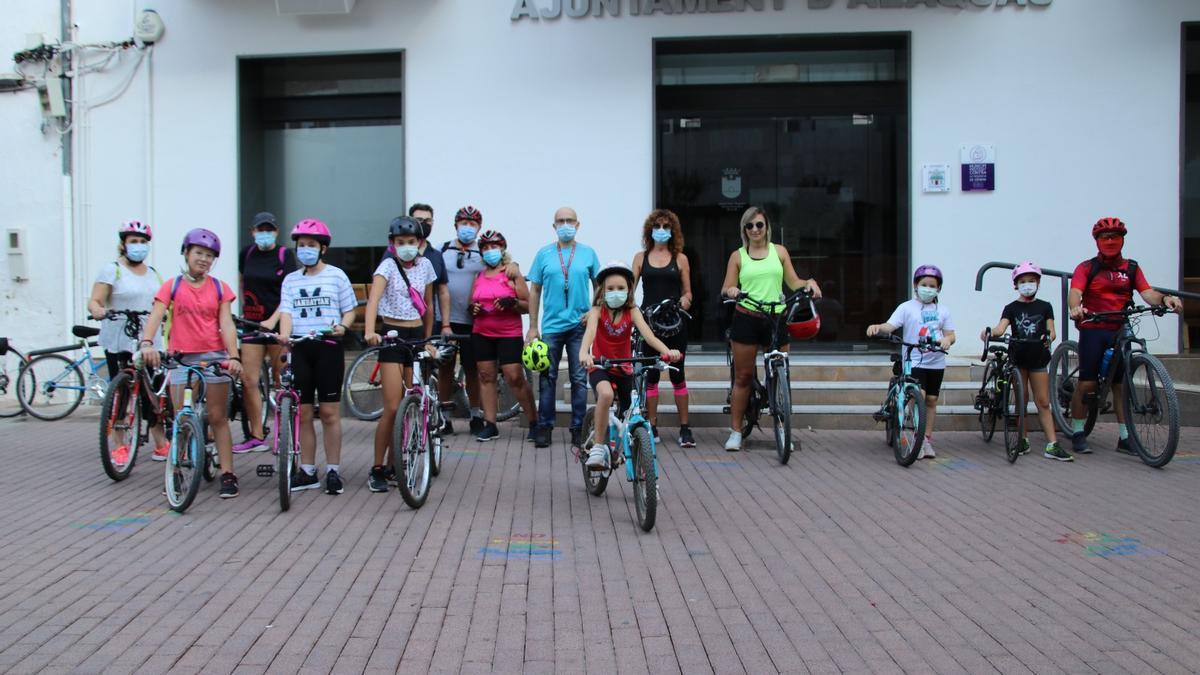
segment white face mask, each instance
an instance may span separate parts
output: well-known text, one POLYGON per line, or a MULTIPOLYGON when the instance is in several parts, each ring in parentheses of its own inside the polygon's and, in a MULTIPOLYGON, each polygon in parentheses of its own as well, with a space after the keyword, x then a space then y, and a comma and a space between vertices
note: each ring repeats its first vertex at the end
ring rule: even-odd
POLYGON ((1035 282, 1026 282, 1018 285, 1018 292, 1024 297, 1028 298, 1033 297, 1037 294, 1038 288, 1038 284, 1035 282))
POLYGON ((920 300, 925 303, 932 303, 938 296, 938 291, 937 289, 925 286, 919 286, 917 289, 917 294, 920 300))

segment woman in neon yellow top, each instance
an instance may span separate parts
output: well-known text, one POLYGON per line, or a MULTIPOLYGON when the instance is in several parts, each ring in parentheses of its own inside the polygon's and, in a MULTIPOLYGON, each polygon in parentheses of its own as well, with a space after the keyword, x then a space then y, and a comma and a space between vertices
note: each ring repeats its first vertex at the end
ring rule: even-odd
MULTIPOLYGON (((745 211, 741 219, 741 237, 744 245, 729 257, 722 293, 724 297, 735 298, 742 292, 761 302, 777 302, 781 299, 784 282, 793 291, 806 285, 816 298, 821 298, 821 290, 814 279, 805 280, 798 278, 786 247, 771 242, 771 225, 762 207, 752 206, 745 211)), ((742 435, 739 427, 748 401, 750 389, 756 370, 756 358, 760 347, 767 351, 778 349, 786 352, 789 347, 787 330, 780 330, 780 344, 771 344, 771 327, 769 321, 784 321, 782 314, 772 317, 763 314, 754 306, 744 301, 735 306, 730 332, 734 370, 734 385, 731 400, 730 436, 725 445, 726 451, 737 451, 741 449, 742 435)))

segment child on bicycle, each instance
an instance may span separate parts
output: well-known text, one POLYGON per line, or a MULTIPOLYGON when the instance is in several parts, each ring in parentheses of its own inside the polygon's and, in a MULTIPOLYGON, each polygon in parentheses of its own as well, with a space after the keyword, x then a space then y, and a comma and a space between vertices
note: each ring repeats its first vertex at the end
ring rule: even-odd
MULTIPOLYGON (((331 242, 331 234, 326 224, 318 220, 304 219, 295 225, 290 236, 296 244, 296 258, 304 267, 287 275, 282 282, 280 304, 278 309, 280 342, 286 345, 288 336, 302 336, 314 333, 327 333, 331 338, 341 339, 354 319, 357 303, 351 283, 344 271, 323 261, 331 242)), ((301 470, 293 481, 292 491, 316 488, 320 485, 315 465, 316 437, 313 422, 313 399, 317 400, 326 457, 326 492, 332 496, 344 492, 340 471, 341 435, 340 402, 345 365, 343 348, 341 342, 307 341, 293 345, 291 352, 293 385, 300 396, 300 428, 301 470)))
MULTIPOLYGON (((366 341, 373 346, 380 345, 384 338, 376 331, 378 318, 382 318, 383 333, 396 332, 398 339, 411 341, 430 338, 433 329, 432 294, 436 273, 430 259, 419 255, 419 241, 423 231, 422 226, 413 218, 401 215, 389 224, 389 243, 394 247, 395 255, 386 257, 375 270, 365 313, 366 341)), ((412 383, 413 350, 402 346, 390 346, 380 351, 379 359, 384 405, 374 437, 374 463, 368 479, 368 489, 373 492, 387 492, 390 472, 385 464, 393 434, 395 418, 405 391, 412 383)), ((435 357, 438 351, 427 345, 428 352, 435 357)))
POLYGON ((678 350, 670 349, 652 333, 640 310, 636 306, 631 291, 634 277, 632 269, 621 261, 612 261, 597 274, 593 305, 586 318, 586 329, 581 345, 579 358, 581 365, 587 368, 596 399, 594 423, 595 433, 594 443, 586 461, 588 468, 602 470, 608 468, 608 426, 609 410, 614 400, 614 393, 620 404, 619 410, 623 411, 630 405, 633 386, 633 368, 631 363, 607 369, 596 368, 596 361, 603 358, 618 359, 632 359, 632 332, 635 327, 649 347, 676 363, 683 356, 678 350))
MULTIPOLYGON (((914 297, 898 306, 886 323, 872 325, 867 328, 867 337, 886 335, 903 328, 903 341, 915 344, 931 339, 943 350, 948 350, 955 342, 955 330, 950 311, 937 300, 943 284, 943 272, 935 265, 920 265, 913 274, 914 297)), ((912 374, 919 382, 926 398, 926 436, 918 459, 931 458, 936 456, 932 442, 937 405, 944 376, 946 361, 944 351, 915 350, 912 374)))
MULTIPOLYGON (((1051 356, 1049 346, 1056 338, 1053 305, 1036 297, 1042 275, 1041 268, 1028 260, 1018 265, 1012 272, 1013 288, 1018 291, 1018 298, 1004 307, 999 323, 991 329, 990 336, 1001 336, 1011 327, 1013 337, 1022 340, 1038 340, 1039 344, 1023 343, 1010 343, 1008 356, 1020 371, 1027 390, 1031 392, 1037 408, 1039 421, 1047 440, 1043 457, 1064 462, 1073 461, 1073 456, 1059 446, 1052 414, 1050 409, 1048 364, 1051 356)), ((1031 446, 1027 437, 1021 439, 1020 454, 1026 454, 1031 446)), ((989 335, 986 329, 981 335, 981 339, 986 341, 989 335)))
MULTIPOLYGON (((218 235, 206 229, 196 228, 186 233, 181 248, 187 272, 162 284, 155 296, 153 308, 145 324, 140 345, 143 358, 148 367, 155 368, 160 364, 160 354, 152 341, 168 311, 170 315, 168 338, 169 350, 179 354, 182 364, 193 365, 226 361, 228 376, 205 374, 207 422, 218 450, 221 471, 220 498, 233 498, 239 495, 237 476, 233 473, 232 439, 226 409, 231 378, 239 377, 242 369, 231 305, 236 296, 229 285, 210 275, 211 268, 222 249, 218 235)), ((177 411, 182 405, 184 386, 187 382, 189 370, 178 368, 171 372, 172 397, 177 411)))

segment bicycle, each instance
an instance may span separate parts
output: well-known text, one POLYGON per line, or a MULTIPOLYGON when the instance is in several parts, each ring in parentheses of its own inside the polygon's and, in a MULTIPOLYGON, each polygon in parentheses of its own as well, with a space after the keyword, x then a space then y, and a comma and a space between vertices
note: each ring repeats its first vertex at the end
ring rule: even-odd
MULTIPOLYGON (((742 436, 747 438, 755 426, 760 426, 759 418, 764 409, 772 416, 777 455, 782 465, 789 461, 792 451, 801 449, 800 441, 791 438, 791 421, 792 411, 789 354, 778 349, 783 325, 802 300, 811 298, 809 291, 803 289, 793 293, 780 302, 761 302, 741 293, 734 299, 725 298, 724 304, 747 302, 764 315, 763 320, 769 321, 772 349, 763 353, 764 382, 759 381, 756 367, 743 419, 742 436), (784 310, 777 312, 778 307, 784 310)), ((729 401, 731 402, 735 375, 730 341, 727 333, 726 347, 730 373, 730 386, 729 401)), ((731 406, 727 405, 723 411, 729 414, 731 406)))
MULTIPOLYGON (((1086 396, 1087 412, 1084 429, 1085 436, 1091 434, 1099 414, 1113 411, 1112 405, 1123 405, 1129 432, 1129 443, 1146 465, 1159 469, 1171 461, 1178 445, 1180 409, 1173 381, 1162 362, 1146 350, 1147 339, 1137 337, 1138 317, 1146 313, 1161 317, 1171 311, 1164 306, 1135 306, 1131 303, 1126 309, 1112 312, 1090 313, 1083 323, 1109 318, 1121 318, 1123 325, 1106 351, 1108 366, 1099 373, 1096 393, 1086 396), (1112 374, 1121 366, 1125 367, 1125 401, 1109 402, 1112 374), (1165 420, 1166 430, 1157 429, 1165 420)), ((1065 433, 1071 434, 1070 404, 1078 383, 1079 360, 1078 343, 1067 340, 1054 351, 1049 366, 1053 386, 1051 400, 1055 419, 1065 433)))
POLYGON ((920 384, 912 374, 912 350, 945 353, 932 338, 926 338, 919 344, 905 342, 898 336, 888 334, 876 338, 901 346, 901 353, 889 355, 893 366, 893 373, 888 385, 888 391, 879 411, 872 415, 876 422, 886 422, 885 435, 888 446, 893 448, 896 462, 904 467, 910 466, 918 457, 925 438, 926 419, 924 414, 925 396, 920 384))
POLYGON ((617 466, 624 464, 626 480, 632 482, 638 523, 643 531, 649 532, 655 524, 658 499, 658 474, 655 445, 649 420, 644 415, 642 406, 645 399, 646 377, 652 367, 663 372, 675 369, 659 356, 649 357, 642 356, 625 359, 601 359, 596 362, 596 368, 606 369, 627 364, 634 365, 634 380, 629 407, 618 417, 618 400, 609 408, 608 435, 609 457, 608 468, 600 470, 589 468, 586 462, 587 455, 596 443, 595 406, 590 406, 586 413, 581 446, 577 458, 582 467, 585 485, 590 495, 599 496, 605 491, 609 478, 617 466))
MULTIPOLYGON (((258 387, 261 403, 259 421, 263 430, 263 439, 272 432, 268 423, 271 419, 275 404, 274 395, 274 365, 269 358, 264 358, 265 366, 261 369, 258 387)), ((246 412, 244 401, 244 385, 241 378, 235 378, 231 390, 228 417, 231 422, 236 419, 240 420, 244 440, 252 436, 251 424, 246 412)), ((242 342, 263 343, 269 338, 274 345, 273 334, 257 323, 236 317, 234 317, 235 324, 239 329, 239 338, 242 342)))
POLYGON ((206 363, 195 365, 182 364, 176 355, 165 355, 163 361, 163 370, 168 371, 175 368, 185 368, 188 374, 183 394, 183 405, 174 416, 170 447, 164 470, 165 492, 170 508, 182 514, 193 502, 198 492, 201 476, 208 482, 214 480, 219 463, 214 444, 207 442, 207 413, 205 405, 206 383, 205 378, 206 372, 233 380, 224 370, 225 363, 206 363), (199 379, 193 390, 193 377, 199 379))
POLYGON ((985 365, 982 384, 975 398, 974 407, 979 413, 978 418, 984 441, 989 443, 994 435, 997 422, 1002 417, 1004 421, 1004 434, 1006 458, 1012 464, 1021 453, 1021 445, 1025 435, 1025 415, 1027 411, 1026 385, 1020 371, 1009 356, 1009 346, 1016 344, 1044 345, 1043 339, 1025 339, 1008 336, 992 337, 989 327, 981 360, 985 365))
POLYGON ((10 398, 9 389, 15 382, 9 377, 10 369, 14 379, 21 368, 27 361, 27 357, 13 346, 9 338, 0 336, 0 418, 6 418, 24 414, 24 409, 15 395, 16 391, 14 386, 14 396, 10 398))
POLYGON ((40 420, 53 421, 67 417, 80 405, 85 394, 92 400, 99 401, 103 399, 108 385, 108 377, 100 374, 106 359, 93 356, 91 348, 97 346, 97 342, 89 340, 100 334, 99 328, 77 325, 72 328, 72 334, 79 339, 78 343, 56 347, 31 351, 27 355, 28 360, 23 364, 18 374, 17 386, 18 400, 24 412, 40 420), (60 353, 82 348, 83 355, 73 361, 60 353), (88 369, 86 377, 82 367, 86 364, 88 369))

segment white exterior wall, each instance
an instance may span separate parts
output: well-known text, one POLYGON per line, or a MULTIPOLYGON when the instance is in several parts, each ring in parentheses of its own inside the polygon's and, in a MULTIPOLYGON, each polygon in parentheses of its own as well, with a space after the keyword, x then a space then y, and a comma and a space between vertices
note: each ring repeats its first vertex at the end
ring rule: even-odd
MULTIPOLYGON (((428 201, 439 211, 435 240, 448 236, 450 213, 470 202, 485 213, 485 225, 506 231, 516 260, 528 263, 537 247, 551 240, 550 217, 560 205, 576 206, 583 225, 581 240, 598 248, 601 259, 632 259, 639 226, 654 204, 652 39, 675 36, 911 31, 911 181, 914 261, 942 265, 948 277, 943 301, 956 313, 963 355, 977 351, 974 333, 992 322, 1013 293, 1002 271, 988 276, 984 294, 973 292, 973 277, 981 262, 1032 258, 1048 267, 1069 268, 1094 254, 1089 225, 1101 215, 1119 215, 1132 227, 1126 253, 1142 262, 1153 284, 1176 287, 1179 278, 1180 22, 1200 20, 1200 4, 1191 0, 1055 0, 1049 8, 808 10, 803 0, 787 0, 785 11, 510 22, 512 2, 360 0, 349 16, 279 17, 271 1, 170 0, 156 6, 168 29, 154 56, 153 192, 145 188, 147 121, 145 70, 122 99, 92 113, 77 177, 85 184, 76 223, 88 233, 77 235, 83 257, 73 285, 85 293, 98 266, 112 258, 114 224, 133 216, 149 219, 156 229, 153 263, 167 275, 178 267, 176 243, 189 227, 211 227, 231 246, 238 240, 237 57, 403 49, 405 54, 405 194, 408 201, 428 201), (961 143, 993 142, 997 149, 997 191, 924 195, 919 190, 920 165, 957 162, 961 143)), ((7 209, 1 218, 37 218, 40 241, 55 250, 62 227, 54 149, 39 133, 31 93, 0 98, 5 147, 21 147, 34 158, 33 170, 5 159, 6 191, 15 177, 48 196, 28 205, 28 215, 7 209)), ((63 281, 57 264, 38 272, 47 278, 16 287, 5 277, 6 321, 16 313, 30 337, 48 341, 62 332, 23 317, 61 311, 63 281)), ((122 39, 130 33, 134 7, 122 0, 77 2, 75 19, 83 41, 122 39)), ((48 19, 5 7, 4 47, 26 31, 52 29, 58 1, 38 0, 48 19)), ((131 65, 85 80, 86 95, 102 95, 131 65)), ((1173 318, 1162 320, 1158 351, 1177 350, 1177 324, 1173 318)), ((237 270, 232 256, 224 256, 215 273, 233 282, 237 270)), ((1057 303, 1057 287, 1052 281, 1043 296, 1057 303)))

